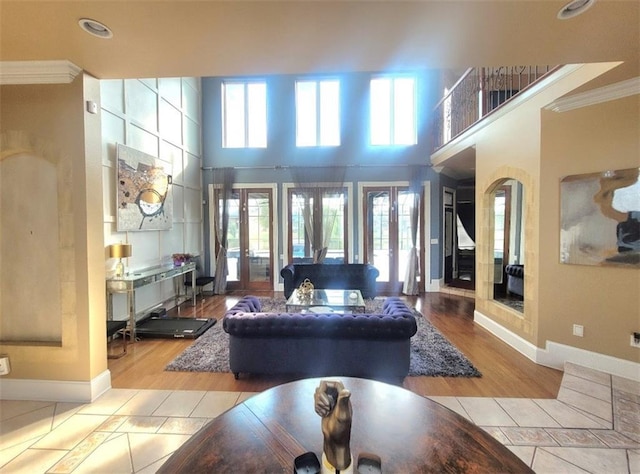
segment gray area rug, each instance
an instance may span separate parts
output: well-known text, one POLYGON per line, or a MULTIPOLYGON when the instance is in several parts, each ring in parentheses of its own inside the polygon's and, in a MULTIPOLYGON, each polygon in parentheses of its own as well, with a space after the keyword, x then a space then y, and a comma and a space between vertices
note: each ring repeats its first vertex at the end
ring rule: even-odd
MULTIPOLYGON (((472 377, 481 377, 481 374, 466 357, 445 338, 432 324, 416 311, 417 332, 411 340, 410 376, 422 375, 427 376, 472 377)), ((188 348, 168 365, 164 370, 171 371, 208 372, 230 372, 228 361, 228 336, 224 331, 221 322, 204 333, 188 348)), ((284 311, 284 299, 261 298, 263 311, 284 311)), ((380 308, 384 299, 378 298, 366 301, 366 312, 373 312, 380 308)))

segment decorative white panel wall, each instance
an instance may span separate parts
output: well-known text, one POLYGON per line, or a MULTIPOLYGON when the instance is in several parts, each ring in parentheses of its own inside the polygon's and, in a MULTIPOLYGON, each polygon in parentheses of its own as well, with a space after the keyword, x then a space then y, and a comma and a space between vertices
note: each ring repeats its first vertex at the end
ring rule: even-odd
MULTIPOLYGON (((105 243, 130 242, 134 253, 127 263, 128 270, 134 270, 169 263, 173 253, 190 253, 203 256, 202 229, 203 222, 202 213, 201 97, 200 80, 196 78, 163 78, 135 80, 101 80, 103 159, 105 243), (116 143, 122 143, 171 163, 173 168, 173 226, 168 231, 116 232, 116 143)), ((136 294, 136 311, 141 313, 173 297, 174 289, 171 282, 164 282, 139 289, 136 294)), ((116 294, 114 302, 114 318, 124 320, 126 313, 124 298, 116 294)), ((105 273, 108 277, 116 263, 112 258, 105 261, 105 273)))

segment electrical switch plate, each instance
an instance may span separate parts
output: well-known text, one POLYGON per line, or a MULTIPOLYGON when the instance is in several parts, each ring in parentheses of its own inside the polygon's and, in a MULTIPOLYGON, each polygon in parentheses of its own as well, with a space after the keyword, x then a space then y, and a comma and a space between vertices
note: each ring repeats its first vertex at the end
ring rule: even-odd
POLYGON ((87 112, 91 113, 92 114, 97 114, 98 110, 97 103, 93 101, 89 100, 87 100, 86 103, 87 112))
POLYGON ((7 356, 4 356, 0 357, 0 375, 8 375, 10 372, 10 366, 9 357, 7 356))
POLYGON ((584 335, 584 327, 581 325, 574 324, 573 327, 573 334, 574 336, 583 337, 584 335))

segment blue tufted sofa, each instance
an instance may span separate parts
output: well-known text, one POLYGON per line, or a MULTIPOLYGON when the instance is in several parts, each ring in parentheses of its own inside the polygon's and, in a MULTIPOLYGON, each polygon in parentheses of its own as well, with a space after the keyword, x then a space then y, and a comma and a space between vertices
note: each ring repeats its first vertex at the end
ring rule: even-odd
POLYGON ((299 374, 325 376, 401 377, 408 375, 410 356, 410 338, 416 333, 417 327, 413 312, 400 298, 392 297, 385 300, 380 314, 300 313, 261 313, 260 300, 254 296, 245 296, 224 315, 223 328, 229 335, 229 362, 231 370, 237 379, 240 373, 267 374, 299 374))
POLYGON ((524 297, 524 265, 516 264, 510 264, 505 267, 505 271, 507 278, 507 292, 513 294, 524 297))
POLYGON ((286 298, 290 297, 294 290, 298 288, 305 279, 309 279, 316 289, 360 289, 363 298, 374 298, 376 294, 376 280, 379 275, 378 269, 369 264, 324 264, 289 264, 280 271, 284 281, 284 293, 286 298))

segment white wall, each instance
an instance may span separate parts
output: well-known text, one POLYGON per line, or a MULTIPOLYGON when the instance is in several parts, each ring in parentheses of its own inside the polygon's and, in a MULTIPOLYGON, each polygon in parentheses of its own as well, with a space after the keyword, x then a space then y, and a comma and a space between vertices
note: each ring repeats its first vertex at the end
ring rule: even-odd
MULTIPOLYGON (((104 245, 120 242, 132 243, 132 256, 125 262, 129 270, 151 267, 170 262, 172 253, 188 253, 203 256, 202 200, 201 91, 200 80, 195 78, 164 78, 158 79, 123 80, 101 80, 102 134, 102 155, 104 191, 104 245), (160 231, 117 232, 116 213, 116 143, 121 143, 171 163, 173 167, 173 225, 170 230, 160 231)), ((139 289, 136 293, 136 312, 141 313, 173 297, 175 288, 170 280, 139 289)), ((123 295, 114 295, 114 319, 125 319, 127 314, 123 295)), ((108 276, 113 272, 117 260, 106 258, 105 271, 108 276)))

